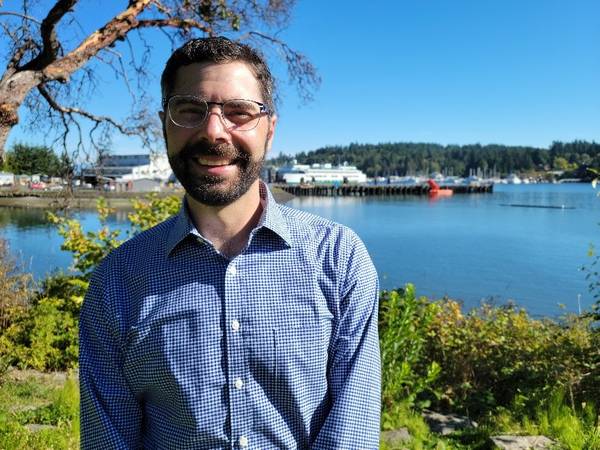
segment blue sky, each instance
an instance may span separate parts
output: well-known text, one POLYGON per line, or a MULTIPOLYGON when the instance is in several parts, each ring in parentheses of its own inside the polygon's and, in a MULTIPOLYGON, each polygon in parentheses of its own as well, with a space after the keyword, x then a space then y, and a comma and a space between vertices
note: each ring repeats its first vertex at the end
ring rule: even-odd
MULTIPOLYGON (((554 140, 570 141, 576 139, 600 141, 600 3, 596 0, 461 0, 335 1, 300 0, 294 11, 290 26, 279 35, 291 46, 307 55, 318 69, 323 82, 312 103, 305 104, 298 97, 293 86, 280 82, 282 101, 273 154, 307 151, 328 145, 406 141, 448 144, 493 143, 547 147, 554 140)), ((115 111, 115 105, 128 108, 112 76, 102 76, 105 83, 102 96, 89 101, 89 105, 100 112, 115 111)), ((153 90, 158 94, 160 70, 169 53, 167 44, 158 42, 151 61, 153 90)), ((113 153, 140 153, 138 141, 115 138, 113 153)), ((9 141, 41 142, 44 138, 13 130, 9 141)), ((90 28, 99 15, 111 13, 93 7, 97 0, 86 7, 90 28)), ((281 65, 275 64, 276 74, 284 73, 281 65)))

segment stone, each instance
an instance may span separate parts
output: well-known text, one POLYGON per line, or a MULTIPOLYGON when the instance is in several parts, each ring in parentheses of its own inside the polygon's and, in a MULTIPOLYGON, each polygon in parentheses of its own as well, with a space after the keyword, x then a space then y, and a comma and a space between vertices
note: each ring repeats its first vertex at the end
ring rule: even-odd
POLYGON ((518 450, 549 449, 556 445, 554 441, 544 436, 527 436, 505 435, 498 436, 492 436, 491 439, 494 444, 502 450, 518 450))
POLYGON ((398 429, 389 431, 385 431, 381 433, 381 439, 385 442, 387 446, 393 449, 399 449, 403 448, 402 444, 407 442, 411 440, 412 438, 407 428, 400 428, 398 429))
POLYGON ((428 410, 424 410, 422 414, 423 417, 429 426, 432 432, 443 435, 447 435, 459 430, 461 430, 478 427, 477 423, 466 417, 453 414, 442 414, 428 410))
POLYGON ((48 429, 55 429, 58 427, 53 425, 33 424, 28 424, 24 426, 24 427, 33 433, 48 429))

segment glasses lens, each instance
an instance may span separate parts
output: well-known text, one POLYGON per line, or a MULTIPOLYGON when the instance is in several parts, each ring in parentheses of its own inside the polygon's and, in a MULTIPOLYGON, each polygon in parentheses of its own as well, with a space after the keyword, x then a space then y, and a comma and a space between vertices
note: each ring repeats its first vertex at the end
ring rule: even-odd
POLYGON ((261 106, 258 104, 251 101, 243 100, 229 100, 223 104, 223 116, 228 127, 236 130, 243 131, 251 130, 257 126, 260 120, 262 113, 261 106))
POLYGON ((191 128, 199 126, 205 119, 207 111, 207 104, 202 100, 186 96, 175 96, 169 99, 168 107, 171 120, 178 126, 191 128))

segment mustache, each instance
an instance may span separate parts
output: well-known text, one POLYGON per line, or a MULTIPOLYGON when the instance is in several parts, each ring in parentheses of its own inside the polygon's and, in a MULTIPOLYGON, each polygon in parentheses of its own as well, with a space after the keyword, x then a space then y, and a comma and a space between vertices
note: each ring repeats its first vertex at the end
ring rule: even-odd
POLYGON ((205 156, 218 156, 229 159, 233 161, 237 160, 240 161, 249 161, 250 157, 246 152, 241 151, 233 145, 223 143, 219 144, 212 144, 206 141, 198 141, 200 142, 189 143, 184 146, 179 153, 179 159, 190 159, 205 156))

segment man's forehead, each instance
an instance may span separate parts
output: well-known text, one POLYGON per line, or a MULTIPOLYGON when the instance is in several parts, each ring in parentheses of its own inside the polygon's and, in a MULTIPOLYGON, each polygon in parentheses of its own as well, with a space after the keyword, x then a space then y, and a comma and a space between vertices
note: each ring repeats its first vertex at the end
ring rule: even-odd
POLYGON ((240 61, 220 63, 205 62, 203 63, 195 63, 180 67, 176 74, 174 87, 176 92, 187 90, 191 93, 200 94, 197 89, 217 89, 232 90, 239 89, 251 94, 260 94, 260 88, 259 83, 253 70, 247 63, 240 61))

